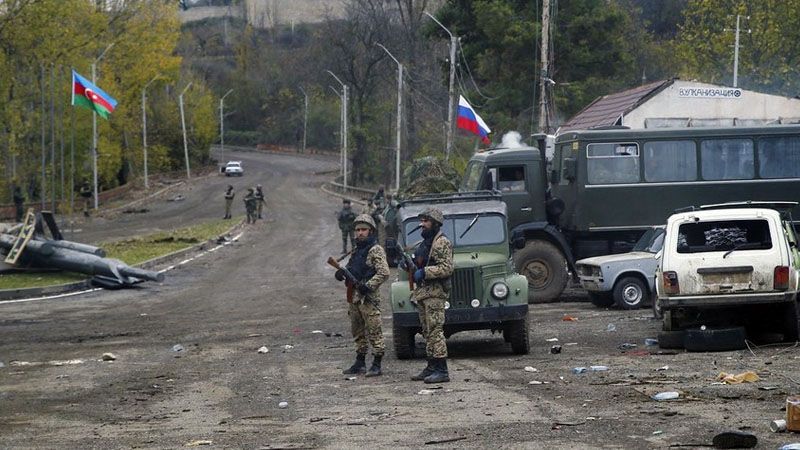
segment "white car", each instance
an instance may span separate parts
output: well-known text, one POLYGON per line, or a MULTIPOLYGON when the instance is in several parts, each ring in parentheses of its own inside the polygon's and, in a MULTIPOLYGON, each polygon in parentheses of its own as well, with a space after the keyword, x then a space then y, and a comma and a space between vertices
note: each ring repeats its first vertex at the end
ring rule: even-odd
POLYGON ((243 176, 243 169, 240 161, 228 161, 225 167, 224 172, 226 176, 243 176))
POLYGON ((781 333, 784 341, 795 342, 798 338, 800 315, 797 300, 800 260, 794 228, 788 212, 797 202, 748 202, 742 203, 703 206, 695 210, 674 214, 668 219, 661 261, 656 272, 657 301, 653 311, 663 319, 663 332, 658 336, 661 347, 677 348, 684 347, 688 350, 730 350, 743 347, 745 334, 781 333))

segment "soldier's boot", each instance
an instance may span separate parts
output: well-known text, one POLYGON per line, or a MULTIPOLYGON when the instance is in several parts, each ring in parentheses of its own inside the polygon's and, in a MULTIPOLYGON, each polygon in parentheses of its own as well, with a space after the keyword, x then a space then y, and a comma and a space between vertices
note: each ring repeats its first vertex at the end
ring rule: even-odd
POLYGON ((424 382, 427 384, 449 382, 450 380, 447 365, 446 358, 434 358, 433 361, 434 369, 434 373, 424 378, 424 382))
POLYGON ((370 377, 378 376, 382 375, 381 367, 382 359, 383 355, 381 354, 374 355, 372 364, 370 368, 367 372, 365 376, 370 377))
POLYGON ((347 247, 346 240, 343 244, 342 254, 346 254, 347 252, 347 247))
POLYGON ((365 362, 366 354, 358 353, 357 354, 356 360, 351 367, 342 371, 343 374, 364 374, 366 371, 366 366, 365 362))
POLYGON ((414 376, 410 377, 412 381, 422 381, 427 377, 433 374, 434 372, 432 365, 432 361, 429 357, 427 366, 418 374, 414 376))

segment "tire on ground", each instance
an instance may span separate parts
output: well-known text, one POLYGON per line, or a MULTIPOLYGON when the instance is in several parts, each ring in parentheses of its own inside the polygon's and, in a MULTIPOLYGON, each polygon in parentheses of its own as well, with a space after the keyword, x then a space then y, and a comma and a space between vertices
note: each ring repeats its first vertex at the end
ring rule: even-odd
POLYGON ((530 349, 529 342, 529 327, 527 317, 526 319, 507 322, 505 326, 504 334, 507 335, 514 354, 528 354, 530 349))
POLYGON ((393 319, 393 342, 395 353, 398 359, 410 359, 414 358, 416 330, 414 328, 399 326, 393 319))
POLYGON ((687 351, 726 351, 739 350, 746 347, 745 341, 746 333, 744 327, 730 327, 732 328, 706 329, 704 330, 696 328, 686 330, 686 334, 684 340, 684 346, 687 351))
POLYGON ((614 304, 614 300, 612 296, 608 293, 603 293, 589 292, 588 295, 590 302, 594 305, 601 308, 606 308, 611 306, 614 304))
POLYGON ((518 273, 527 277, 529 288, 529 303, 544 303, 557 301, 566 286, 568 279, 565 258, 559 249, 551 243, 543 240, 532 240, 523 248, 514 253, 515 267, 518 273))
POLYGON ((615 305, 619 308, 627 310, 638 309, 644 304, 648 302, 650 294, 648 285, 640 278, 632 276, 622 278, 615 283, 612 293, 615 305))
POLYGON ((659 332, 657 336, 658 340, 658 344, 660 348, 665 349, 684 349, 685 330, 677 330, 675 331, 663 331, 659 332))

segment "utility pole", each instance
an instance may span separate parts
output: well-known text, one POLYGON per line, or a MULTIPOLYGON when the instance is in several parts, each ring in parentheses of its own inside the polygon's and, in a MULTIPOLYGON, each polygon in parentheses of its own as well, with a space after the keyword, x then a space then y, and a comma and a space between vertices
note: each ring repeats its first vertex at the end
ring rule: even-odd
MULTIPOLYGON (((92 127, 93 131, 92 148, 93 178, 93 187, 94 209, 98 209, 98 184, 97 161, 98 156, 97 147, 97 122, 96 120, 97 114, 95 110, 92 111, 92 127)), ((91 66, 92 76, 92 84, 96 86, 96 68, 97 64, 111 47, 113 47, 114 43, 110 43, 105 49, 93 62, 91 66)))
POLYGON ((538 126, 538 132, 546 134, 549 130, 549 124, 547 110, 547 96, 546 92, 547 86, 547 80, 549 80, 549 44, 550 10, 550 0, 543 0, 542 27, 541 61, 540 82, 540 108, 538 126))
MULTIPOLYGON (((738 67, 739 59, 740 39, 740 35, 741 31, 740 24, 742 16, 737 14, 736 19, 736 26, 735 31, 725 27, 724 31, 734 31, 735 35, 734 52, 733 80, 732 87, 738 87, 738 67)), ((750 28, 743 31, 749 33, 751 32, 750 28)), ((749 20, 750 16, 744 16, 745 19, 749 20)))
POLYGON ((329 88, 339 97, 340 101, 340 121, 339 125, 340 151, 340 176, 343 176, 344 172, 343 133, 343 129, 344 121, 343 123, 344 109, 344 103, 342 94, 333 87, 329 85, 329 88))
POLYGON ((183 90, 179 96, 179 102, 181 118, 182 130, 183 134, 184 150, 185 160, 187 179, 190 179, 190 168, 188 150, 187 135, 186 131, 185 118, 183 98, 184 93, 190 88, 193 82, 190 82, 183 90))
POLYGON ((348 160, 347 156, 348 148, 347 149, 348 142, 347 138, 348 132, 347 108, 348 104, 348 86, 344 83, 330 70, 326 70, 342 87, 343 94, 342 107, 343 111, 342 113, 343 133, 342 140, 343 162, 343 188, 346 192, 348 188, 348 160))
POLYGON ((143 135, 143 163, 144 185, 145 189, 149 189, 148 172, 148 163, 147 140, 147 126, 146 103, 146 91, 150 84, 157 80, 161 76, 156 75, 142 88, 142 113, 143 127, 142 131, 143 135))
POLYGON ((308 96, 306 92, 302 86, 298 86, 300 90, 304 96, 304 105, 303 128, 303 133, 302 148, 301 153, 306 153, 307 126, 308 106, 308 96))
POLYGON ((402 119, 402 103, 403 81, 403 66, 392 54, 389 50, 380 43, 376 43, 376 45, 383 49, 395 62, 398 67, 397 107, 396 128, 396 149, 395 172, 395 192, 399 192, 400 188, 400 171, 401 149, 402 119))
POLYGON ((220 99, 219 107, 220 121, 220 141, 221 155, 220 157, 222 164, 225 164, 224 159, 224 116, 223 112, 224 108, 224 100, 229 94, 233 92, 233 89, 229 89, 220 99))
POLYGON ((431 19, 447 32, 450 37, 450 63, 449 86, 448 118, 447 121, 447 130, 446 153, 445 160, 449 160, 449 156, 452 150, 454 141, 456 120, 455 118, 457 99, 455 88, 456 54, 456 48, 458 44, 458 38, 454 35, 432 15, 427 12, 425 12, 431 19))
POLYGON ((45 84, 46 70, 44 64, 41 64, 41 112, 40 116, 41 134, 41 190, 40 194, 41 202, 41 208, 44 210, 46 206, 46 154, 45 131, 45 84))

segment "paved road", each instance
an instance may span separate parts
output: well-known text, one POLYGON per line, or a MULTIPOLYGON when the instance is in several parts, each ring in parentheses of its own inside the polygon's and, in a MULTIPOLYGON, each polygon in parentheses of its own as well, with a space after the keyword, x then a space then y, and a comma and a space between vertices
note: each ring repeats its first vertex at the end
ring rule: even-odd
MULTIPOLYGON (((321 193, 316 172, 333 163, 284 155, 242 155, 247 167, 263 176, 270 200, 270 219, 250 227, 238 243, 201 257, 170 272, 164 284, 147 283, 134 290, 100 291, 75 297, 28 303, 0 304, 0 440, 0 448, 176 448, 202 440, 220 448, 420 448, 430 441, 457 439, 443 447, 496 448, 642 448, 703 445, 722 429, 749 427, 767 449, 798 439, 766 432, 768 421, 780 417, 785 395, 797 392, 797 348, 772 347, 717 354, 653 354, 643 351, 643 338, 654 336, 657 326, 646 311, 597 310, 587 303, 535 305, 531 313, 532 353, 515 357, 498 336, 485 332, 464 333, 450 339, 452 382, 438 389, 408 380, 425 362, 395 360, 390 350, 382 378, 346 380, 340 371, 353 360, 342 290, 323 261, 341 245, 333 215, 339 202, 321 193), (726 386, 712 384, 719 371, 735 372, 757 370, 764 380, 757 384, 726 386), (681 391, 681 401, 655 403, 648 395, 667 390, 681 391), (606 364, 610 371, 573 375, 571 367, 606 364), (564 352, 551 355, 549 338, 558 338, 564 352), (637 351, 619 351, 619 344, 638 343, 637 351), (98 361, 106 351, 116 355, 116 361, 98 361), (270 348, 267 354, 256 353, 261 345, 270 348), (565 313, 579 320, 562 321, 565 313)), ((125 218, 125 230, 155 230, 179 216, 180 221, 220 215, 222 179, 211 179, 206 186, 192 188, 184 206, 153 204, 151 214, 125 218)), ((391 343, 391 322, 384 316, 385 337, 391 343)))

